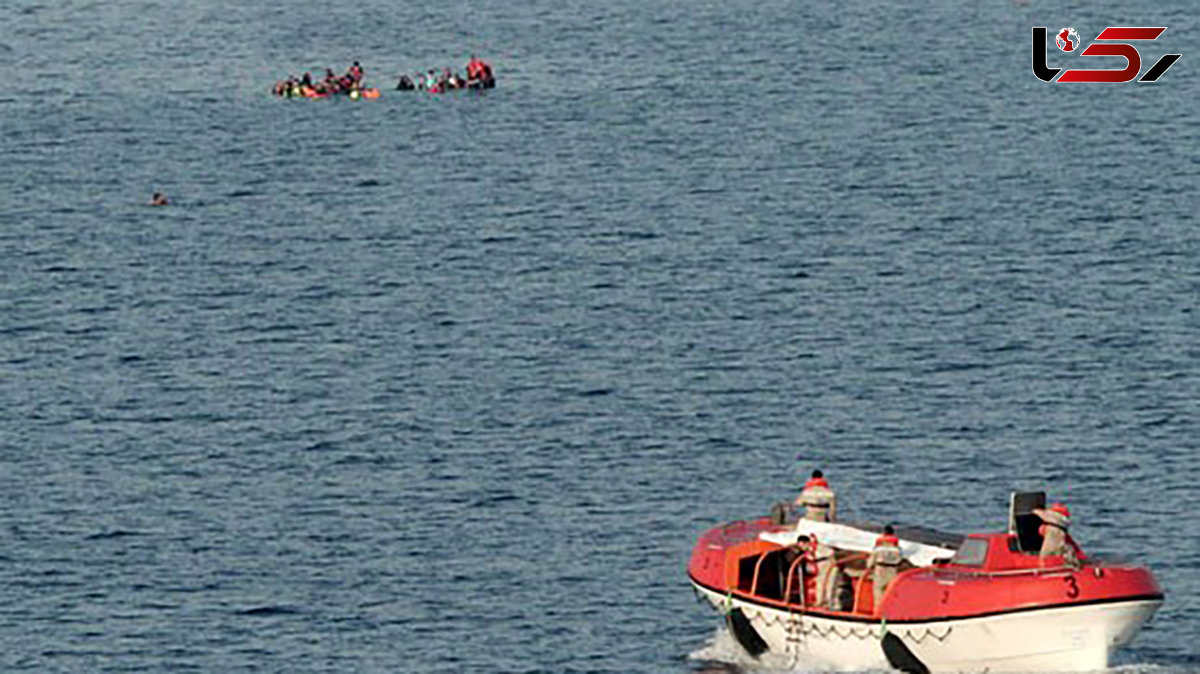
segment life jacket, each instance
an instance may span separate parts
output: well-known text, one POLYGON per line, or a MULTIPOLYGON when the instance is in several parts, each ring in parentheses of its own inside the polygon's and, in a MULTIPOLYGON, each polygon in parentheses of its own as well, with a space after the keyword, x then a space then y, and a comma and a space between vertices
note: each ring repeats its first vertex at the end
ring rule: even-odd
POLYGON ((876 565, 886 567, 898 567, 902 560, 902 554, 899 547, 899 540, 895 535, 883 534, 876 539, 874 548, 876 565))
POLYGON ((833 501, 835 494, 829 487, 827 480, 824 478, 811 478, 806 482, 798 500, 807 507, 823 509, 829 509, 833 501))
POLYGON ((485 80, 491 78, 491 67, 484 60, 476 59, 469 62, 467 68, 468 77, 471 79, 480 79, 485 80))
POLYGON ((818 563, 828 561, 834 558, 835 551, 831 546, 821 543, 815 535, 810 538, 809 550, 810 558, 813 563, 818 563))
POLYGON ((1039 534, 1045 537, 1048 526, 1059 529, 1066 533, 1071 523, 1069 511, 1066 506, 1060 503, 1053 503, 1048 510, 1041 511, 1042 515, 1043 523, 1039 528, 1039 534))

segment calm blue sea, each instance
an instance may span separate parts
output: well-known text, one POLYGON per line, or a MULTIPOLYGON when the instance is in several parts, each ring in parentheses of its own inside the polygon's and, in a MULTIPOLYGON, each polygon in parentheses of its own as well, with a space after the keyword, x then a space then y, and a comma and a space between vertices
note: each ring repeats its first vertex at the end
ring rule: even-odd
MULTIPOLYGON (((1185 0, 806 3, 675 0, 282 3, 10 0, 0 16, 0 332, 0 672, 758 672, 729 646, 717 614, 695 601, 683 569, 696 536, 718 522, 763 514, 774 500, 792 497, 812 467, 824 468, 849 515, 964 531, 1004 527, 1009 491, 1042 488, 1070 504, 1086 550, 1122 554, 1150 565, 1168 592, 1163 610, 1123 655, 1122 671, 1168 674, 1200 671, 1200 197, 1200 45, 1195 4, 1185 0), (1075 27, 1086 41, 1107 26, 1169 26, 1157 42, 1140 44, 1145 68, 1166 52, 1184 57, 1155 84, 1046 85, 1031 74, 1031 27, 1075 27), (383 93, 378 101, 283 101, 268 93, 276 78, 332 67, 340 73, 356 58, 383 93), (449 66, 462 70, 473 52, 492 62, 500 85, 487 93, 438 96, 392 91, 399 74, 449 66), (146 207, 153 191, 167 192, 171 207, 146 207)), ((1048 43, 1050 66, 1120 67, 1120 60, 1064 54, 1048 43)))

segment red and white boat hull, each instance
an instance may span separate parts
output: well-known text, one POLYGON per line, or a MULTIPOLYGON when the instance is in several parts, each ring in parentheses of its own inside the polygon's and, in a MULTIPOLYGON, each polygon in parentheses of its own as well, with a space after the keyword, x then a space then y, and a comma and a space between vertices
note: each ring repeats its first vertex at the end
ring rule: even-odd
POLYGON ((793 664, 840 670, 888 669, 892 666, 880 645, 886 632, 895 635, 930 672, 981 672, 1092 671, 1108 668, 1112 653, 1131 640, 1162 603, 1161 599, 1149 598, 1019 609, 980 616, 924 621, 887 622, 876 618, 850 618, 790 610, 746 600, 694 583, 699 593, 723 613, 739 609, 773 655, 793 658, 793 664))

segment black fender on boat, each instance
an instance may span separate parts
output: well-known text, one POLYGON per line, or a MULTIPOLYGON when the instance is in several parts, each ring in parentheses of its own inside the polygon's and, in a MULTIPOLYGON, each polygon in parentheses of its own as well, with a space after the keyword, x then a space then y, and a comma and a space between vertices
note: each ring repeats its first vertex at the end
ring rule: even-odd
POLYGON ((733 608, 726 616, 726 621, 734 637, 749 655, 756 658, 768 650, 768 646, 739 607, 733 608))
POLYGON ((907 674, 929 674, 929 670, 924 664, 903 642, 898 636, 889 632, 884 635, 881 643, 883 651, 887 660, 892 667, 907 674))

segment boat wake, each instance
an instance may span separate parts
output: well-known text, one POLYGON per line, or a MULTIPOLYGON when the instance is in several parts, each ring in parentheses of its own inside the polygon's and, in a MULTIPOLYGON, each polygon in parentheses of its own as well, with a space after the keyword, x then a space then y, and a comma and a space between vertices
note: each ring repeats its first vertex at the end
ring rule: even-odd
POLYGON ((712 672, 728 671, 733 672, 741 671, 759 664, 756 660, 750 657, 738 644, 727 628, 723 627, 718 627, 711 638, 700 648, 689 654, 688 659, 695 662, 699 665, 712 664, 712 669, 702 666, 698 667, 695 671, 712 672))

